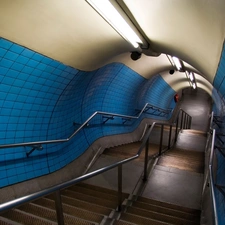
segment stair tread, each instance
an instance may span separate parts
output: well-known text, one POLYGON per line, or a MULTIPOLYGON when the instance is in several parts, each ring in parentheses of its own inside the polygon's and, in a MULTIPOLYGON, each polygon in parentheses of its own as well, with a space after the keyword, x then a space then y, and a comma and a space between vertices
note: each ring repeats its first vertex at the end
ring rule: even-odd
POLYGON ((63 190, 61 193, 62 196, 66 196, 81 200, 85 201, 98 205, 105 206, 109 208, 111 208, 113 209, 117 207, 118 203, 116 200, 114 201, 107 200, 99 198, 93 197, 89 195, 86 195, 81 193, 68 190, 63 190))
MULTIPOLYGON (((85 187, 82 187, 80 186, 75 185, 67 189, 69 190, 81 193, 88 195, 90 195, 94 197, 100 198, 104 198, 105 199, 114 201, 117 200, 117 196, 113 194, 113 195, 110 193, 106 193, 102 192, 99 190, 93 190, 89 188, 85 187)), ((128 195, 124 194, 124 198, 128 195)))
POLYGON ((122 220, 117 220, 115 221, 114 221, 113 225, 136 225, 134 223, 130 223, 122 220))
POLYGON ((151 219, 159 220, 163 222, 170 223, 176 225, 182 224, 189 225, 199 224, 199 220, 198 222, 194 221, 191 221, 184 218, 175 217, 170 215, 163 214, 158 212, 154 212, 143 209, 138 208, 131 206, 133 207, 128 208, 127 213, 128 213, 139 216, 151 219))
POLYGON ((4 217, 1 217, 0 215, 0 225, 21 225, 21 223, 16 222, 4 217))
MULTIPOLYGON (((25 212, 36 215, 37 216, 47 219, 51 221, 56 222, 57 221, 56 212, 55 210, 47 209, 47 208, 35 205, 36 204, 28 203, 30 204, 26 204, 19 207, 18 209, 25 212)), ((88 221, 83 220, 75 217, 64 214, 64 219, 65 223, 72 224, 76 225, 77 224, 88 225, 95 224, 88 221)))
MULTIPOLYGON (((118 195, 118 191, 110 189, 109 189, 102 187, 90 184, 89 184, 82 182, 83 183, 79 183, 75 186, 78 186, 86 188, 97 191, 102 193, 106 193, 108 194, 117 196, 118 195)), ((130 194, 124 193, 123 194, 123 195, 127 196, 130 194)))
MULTIPOLYGON (((63 203, 62 205, 64 213, 70 215, 86 220, 98 223, 100 223, 104 217, 104 216, 82 209, 77 208, 63 203)), ((55 210, 55 202, 49 199, 47 199, 41 198, 43 199, 39 199, 33 202, 32 203, 32 204, 36 204, 40 206, 45 206, 43 207, 49 208, 55 210)))
POLYGON ((57 223, 53 221, 48 221, 39 217, 34 216, 30 214, 22 212, 22 211, 16 209, 12 209, 8 211, 1 214, 1 216, 9 219, 13 221, 15 221, 21 224, 32 225, 56 225, 57 223))
MULTIPOLYGON (((80 200, 72 198, 65 196, 61 196, 62 202, 69 205, 76 207, 80 207, 82 209, 89 210, 89 211, 103 215, 109 215, 112 209, 102 206, 94 204, 80 200)), ((56 200, 55 199, 53 195, 51 196, 46 196, 44 197, 52 200, 56 200)))
POLYGON ((176 168, 183 170, 200 173, 203 173, 204 171, 204 153, 202 152, 192 151, 176 149, 171 149, 173 150, 168 151, 159 159, 157 164, 159 165, 176 168))
POLYGON ((178 210, 165 207, 152 204, 149 204, 141 202, 134 202, 132 205, 132 207, 140 208, 146 210, 152 211, 164 214, 169 215, 180 218, 183 218, 188 220, 199 221, 200 219, 200 215, 195 215, 187 212, 183 212, 178 210))
POLYGON ((196 215, 200 215, 200 210, 194 209, 189 208, 173 204, 165 202, 163 202, 153 199, 143 197, 139 196, 137 200, 137 202, 143 202, 147 204, 152 204, 165 207, 179 211, 185 212, 196 215))
POLYGON ((168 223, 153 219, 143 217, 135 215, 128 213, 122 213, 120 219, 126 221, 137 224, 146 225, 150 225, 148 224, 155 225, 172 225, 172 223, 168 223))

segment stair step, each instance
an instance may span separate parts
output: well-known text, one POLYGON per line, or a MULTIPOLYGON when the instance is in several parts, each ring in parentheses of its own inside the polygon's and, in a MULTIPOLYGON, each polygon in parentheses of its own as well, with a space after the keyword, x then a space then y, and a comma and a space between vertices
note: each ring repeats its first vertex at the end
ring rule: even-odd
POLYGON ((147 225, 172 225, 172 223, 168 223, 160 221, 153 219, 143 217, 135 215, 128 213, 122 213, 120 218, 121 220, 136 224, 147 225))
POLYGON ((114 209, 118 206, 118 202, 116 200, 112 201, 107 200, 95 197, 89 196, 91 195, 86 195, 81 193, 68 190, 63 190, 61 193, 62 196, 66 196, 80 200, 81 200, 92 203, 97 205, 104 206, 109 208, 114 209))
POLYGON ((170 203, 158 201, 153 199, 149 199, 144 197, 138 197, 138 198, 137 202, 141 202, 145 203, 159 206, 168 208, 183 212, 184 212, 198 216, 200 215, 200 211, 195 209, 191 209, 186 207, 178 206, 180 205, 175 205, 170 203))
MULTIPOLYGON (((23 205, 18 208, 20 210, 37 216, 43 218, 47 219, 54 222, 57 222, 56 211, 54 210, 49 209, 45 207, 38 206, 32 203, 27 204, 23 205)), ((72 216, 65 214, 64 215, 64 220, 66 224, 68 224, 73 225, 71 224, 78 225, 78 224, 85 225, 90 225, 95 224, 72 216)))
POLYGON ((94 197, 106 199, 112 201, 113 201, 117 200, 117 196, 116 195, 112 195, 109 193, 103 193, 99 190, 93 190, 89 188, 79 186, 75 185, 67 189, 69 190, 81 193, 86 195, 90 195, 94 197))
MULTIPOLYGON (((85 183, 79 183, 76 185, 74 186, 77 186, 85 188, 92 190, 97 191, 101 193, 103 193, 116 196, 117 198, 118 194, 118 191, 110 189, 109 189, 102 187, 97 186, 85 183)), ((124 193, 123 194, 124 198, 127 198, 129 195, 130 194, 124 193)))
POLYGON ((164 214, 156 212, 149 211, 142 209, 141 209, 134 207, 130 207, 129 209, 128 207, 127 213, 131 213, 130 214, 139 216, 151 219, 158 220, 159 220, 166 223, 170 223, 176 225, 181 225, 179 224, 186 225, 195 225, 199 224, 189 220, 187 220, 169 215, 164 214))
POLYGON ((141 202, 135 202, 131 205, 137 208, 139 208, 147 210, 164 214, 169 215, 180 218, 183 218, 187 220, 191 220, 195 222, 199 222, 200 218, 200 216, 198 215, 194 215, 190 213, 184 212, 169 208, 164 207, 151 204, 149 204, 141 202))
MULTIPOLYGON (((80 209, 66 204, 62 204, 63 208, 63 212, 66 214, 76 217, 86 220, 94 222, 99 223, 103 220, 104 216, 94 213, 90 212, 86 210, 80 209)), ((33 202, 33 204, 36 204, 40 206, 43 206, 47 208, 55 210, 55 202, 52 200, 44 198, 40 199, 39 199, 33 202)))
MULTIPOLYGON (((34 216, 16 209, 12 209, 8 211, 1 214, 1 216, 13 221, 14 221, 20 224, 31 225, 57 225, 57 223, 52 221, 48 221, 42 218, 34 216)), ((0 222, 0 224, 2 224, 3 225, 5 223, 0 222)), ((13 224, 12 222, 11 224, 13 224)))
POLYGON ((117 220, 112 224, 115 225, 135 225, 137 224, 126 222, 121 220, 117 220))
MULTIPOLYGON (((111 213, 112 209, 110 208, 108 208, 94 204, 87 202, 79 200, 65 196, 61 196, 62 202, 68 205, 70 205, 76 207, 96 213, 107 216, 108 215, 111 213)), ((52 200, 55 200, 55 198, 52 194, 51 196, 46 196, 44 197, 52 200)))
POLYGON ((21 224, 14 221, 8 219, 0 216, 0 225, 21 225, 21 224))

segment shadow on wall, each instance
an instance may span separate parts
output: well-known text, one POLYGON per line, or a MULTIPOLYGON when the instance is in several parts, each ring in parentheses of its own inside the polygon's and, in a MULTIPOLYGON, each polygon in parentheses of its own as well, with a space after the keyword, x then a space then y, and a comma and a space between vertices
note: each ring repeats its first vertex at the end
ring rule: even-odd
MULTIPOLYGON (((117 63, 113 63, 91 72, 79 71, 24 47, 4 39, 0 37, 0 102, 1 106, 0 117, 0 145, 5 144, 66 138, 70 136, 82 123, 96 111, 103 111, 127 115, 137 115, 147 102, 151 104, 162 108, 167 109, 174 105, 173 100, 174 92, 166 82, 158 75, 151 80, 147 80, 123 64, 117 63)), ((128 133, 133 131, 144 117, 152 118, 156 117, 149 114, 145 114, 137 122, 127 121, 125 123, 120 119, 109 120, 104 126, 102 116, 99 116, 92 120, 89 126, 80 131, 70 142, 59 144, 43 145, 43 151, 34 151, 27 159, 26 152, 28 147, 23 147, 7 149, 1 149, 0 154, 0 179, 1 187, 9 185, 53 172, 63 167, 78 157, 96 140, 101 137, 115 134, 128 133)), ((161 115, 156 119, 168 119, 161 115)))

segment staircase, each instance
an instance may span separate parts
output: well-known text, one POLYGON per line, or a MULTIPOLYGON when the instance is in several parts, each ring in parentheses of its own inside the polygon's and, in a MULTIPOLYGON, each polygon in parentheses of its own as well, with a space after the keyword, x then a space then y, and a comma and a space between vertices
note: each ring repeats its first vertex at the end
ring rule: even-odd
MULTIPOLYGON (((109 190, 104 188, 86 184, 82 183, 61 191, 61 196, 63 208, 65 224, 72 225, 90 225, 101 224, 112 212, 116 210, 118 202, 117 191, 109 190)), ((20 224, 31 225, 48 225, 57 224, 57 219, 55 207, 55 195, 50 195, 36 200, 30 203, 25 204, 15 209, 12 209, 0 215, 0 225, 16 225, 20 224)), ((128 194, 123 194, 123 200, 128 197, 128 194)))
POLYGON ((178 206, 171 204, 150 199, 141 197, 138 198, 132 205, 127 207, 121 215, 119 220, 115 221, 114 225, 131 225, 135 224, 148 225, 163 225, 167 224, 176 225, 195 225, 200 224, 200 211, 183 207, 178 206))
MULTIPOLYGON (((153 185, 150 190, 155 196, 139 197, 130 195, 123 193, 122 198, 123 204, 121 212, 117 212, 118 200, 117 191, 111 190, 101 187, 84 183, 80 183, 61 191, 62 206, 64 214, 64 223, 67 225, 149 225, 200 225, 200 211, 198 210, 180 206, 170 203, 172 201, 161 200, 157 199, 153 190, 157 190, 161 187, 165 188, 165 184, 159 182, 159 187, 153 185)), ((186 146, 186 142, 194 144, 196 141, 193 132, 183 132, 180 136, 178 142, 174 148, 164 153, 158 161, 148 181, 148 184, 154 178, 164 180, 158 176, 163 173, 166 175, 178 174, 184 176, 199 178, 203 176, 204 166, 204 152, 202 149, 204 145, 195 147, 191 146, 189 150, 186 147, 182 150, 182 146, 186 146)), ((57 225, 57 219, 55 203, 55 195, 52 194, 23 205, 0 214, 0 225, 57 225)), ((125 158, 132 152, 136 152, 140 143, 134 143, 126 148, 123 146, 118 146, 118 150, 115 148, 105 151, 104 154, 114 158, 115 156, 125 158)), ((152 156, 158 151, 157 145, 155 148, 151 147, 152 151, 149 156, 152 156)), ((131 178, 134 173, 135 167, 131 165, 129 172, 131 178)), ((206 135, 200 134, 196 139, 204 141, 206 135)), ((106 177, 108 180, 112 179, 111 175, 106 177)), ((143 160, 143 157, 140 157, 140 164, 143 160)), ((179 186, 179 182, 174 184, 179 186)), ((167 191, 166 195, 171 195, 167 191)))
MULTIPOLYGON (((124 206, 121 214, 116 212, 117 204, 117 191, 82 183, 61 191, 61 195, 63 207, 65 224, 72 225, 87 225, 106 224, 125 225, 144 224, 160 225, 165 224, 184 225, 199 224, 200 216, 200 212, 197 210, 190 209, 142 197, 138 197, 136 201, 132 201, 132 206, 124 206), (113 215, 119 215, 115 220, 113 215)), ((3 213, 0 217, 0 225, 17 225, 21 224, 30 225, 53 225, 57 224, 57 218, 55 208, 55 195, 50 195, 39 199, 3 213)), ((128 194, 123 194, 123 200, 128 199, 128 194)), ((123 202, 129 202, 129 199, 123 202)))

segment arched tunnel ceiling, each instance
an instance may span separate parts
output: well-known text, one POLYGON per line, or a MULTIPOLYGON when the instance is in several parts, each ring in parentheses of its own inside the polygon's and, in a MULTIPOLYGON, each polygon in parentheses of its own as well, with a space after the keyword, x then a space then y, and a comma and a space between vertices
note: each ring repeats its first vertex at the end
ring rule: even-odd
MULTIPOLYGON (((142 56, 140 60, 134 62, 130 58, 130 52, 135 49, 121 37, 85 0, 47 0, 32 1, 28 0, 1 0, 0 5, 0 36, 15 42, 78 69, 89 71, 100 67, 109 62, 115 61, 124 63, 144 77, 149 78, 156 73, 171 69, 171 65, 164 54, 157 57, 142 56)), ((149 40, 153 49, 159 52, 178 56, 190 65, 191 70, 195 70, 200 74, 204 75, 206 79, 212 82, 214 78, 219 62, 225 35, 225 0, 174 0, 170 1, 164 0, 135 0, 131 1, 127 0, 118 0, 118 2, 124 2, 149 40)))
MULTIPOLYGON (((166 71, 160 74, 165 81, 177 92, 185 88, 191 87, 191 85, 188 78, 186 77, 185 73, 182 73, 177 71, 172 75, 166 71)), ((213 87, 212 84, 203 77, 202 76, 195 73, 195 78, 197 85, 198 88, 202 89, 207 92, 211 97, 212 95, 212 91, 213 87)))
POLYGON ((202 73, 212 82, 214 78, 220 57, 225 35, 225 0, 210 0, 206 1, 202 0, 174 0, 170 1, 164 0, 151 1, 147 0, 123 0, 146 35, 151 41, 153 48, 157 51, 170 54, 175 55, 192 65, 202 73))

